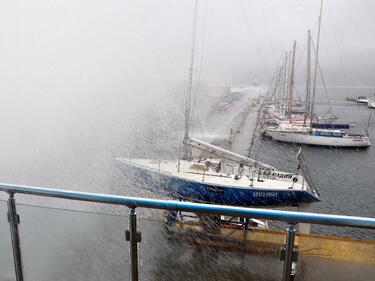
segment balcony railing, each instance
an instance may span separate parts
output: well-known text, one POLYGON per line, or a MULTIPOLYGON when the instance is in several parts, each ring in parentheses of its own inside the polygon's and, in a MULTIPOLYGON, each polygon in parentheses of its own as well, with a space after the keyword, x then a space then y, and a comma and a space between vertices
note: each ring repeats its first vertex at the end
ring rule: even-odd
POLYGON ((24 281, 23 272, 22 259, 18 226, 20 222, 16 209, 15 195, 17 193, 30 195, 101 203, 127 206, 129 209, 129 229, 127 232, 127 238, 130 248, 130 280, 139 280, 138 257, 138 244, 140 241, 140 234, 137 230, 137 217, 136 208, 142 208, 159 209, 173 211, 183 211, 196 213, 213 214, 246 218, 252 218, 281 221, 288 223, 286 238, 285 251, 282 276, 282 281, 291 280, 292 266, 294 252, 295 226, 298 223, 306 223, 347 227, 354 227, 371 229, 375 229, 375 219, 362 217, 334 215, 275 210, 267 209, 259 209, 207 204, 203 204, 168 200, 161 200, 103 194, 81 192, 10 184, 0 184, 0 190, 9 193, 8 204, 8 219, 10 227, 15 273, 17 281, 24 281))

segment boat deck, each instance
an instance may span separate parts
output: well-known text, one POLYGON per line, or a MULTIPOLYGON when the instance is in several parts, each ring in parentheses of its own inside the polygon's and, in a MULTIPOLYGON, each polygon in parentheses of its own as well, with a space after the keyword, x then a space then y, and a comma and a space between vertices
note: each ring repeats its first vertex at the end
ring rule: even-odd
POLYGON ((251 181, 251 172, 245 170, 242 177, 239 179, 235 179, 235 174, 238 168, 233 167, 233 174, 218 173, 211 169, 207 171, 192 169, 193 162, 180 160, 180 171, 178 171, 178 161, 167 161, 143 159, 117 159, 121 162, 125 162, 142 167, 146 167, 151 170, 168 174, 179 178, 197 182, 203 182, 225 187, 232 187, 248 189, 251 187, 259 189, 272 190, 306 190, 306 183, 303 183, 303 178, 304 177, 278 171, 272 172, 270 177, 260 176, 258 180, 258 175, 254 173, 253 177, 253 181, 251 181), (298 178, 297 182, 293 182, 292 177, 298 178))

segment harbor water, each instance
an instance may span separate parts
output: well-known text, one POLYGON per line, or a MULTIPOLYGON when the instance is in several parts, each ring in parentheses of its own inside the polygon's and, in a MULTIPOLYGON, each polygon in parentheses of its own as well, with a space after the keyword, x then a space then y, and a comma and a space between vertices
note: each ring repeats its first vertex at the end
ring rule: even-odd
MULTIPOLYGON (((128 266, 128 244, 125 240, 128 213, 127 209, 79 203, 67 204, 57 200, 37 199, 24 196, 16 196, 17 202, 45 206, 40 207, 18 204, 18 210, 21 220, 20 229, 21 243, 26 280, 99 280, 127 280, 129 275, 128 266), (80 211, 69 211, 62 208, 72 208, 80 211)), ((141 280, 280 280, 282 264, 277 258, 266 255, 250 254, 235 250, 221 249, 198 246, 182 240, 168 239, 161 213, 139 209, 142 240, 140 244, 140 261, 141 280)), ((375 217, 374 203, 375 199, 374 186, 375 146, 361 150, 302 147, 314 182, 321 195, 321 200, 310 208, 315 212, 375 217)), ((344 262, 308 257, 302 257, 298 264, 296 280, 372 280, 375 270, 374 265, 344 262)), ((86 166, 92 177, 90 184, 70 186, 66 183, 82 181, 78 172, 61 186, 71 190, 75 186, 79 190, 127 195, 160 197, 140 187, 133 186, 126 181, 113 160, 103 159, 103 163, 92 168, 86 166)), ((253 157, 284 170, 292 170, 297 168, 296 153, 299 147, 256 138, 252 153, 253 157)), ((359 128, 366 128, 371 110, 364 106, 345 101, 345 89, 331 88, 330 95, 334 113, 340 116, 340 122, 349 122, 359 128)), ((8 223, 6 219, 6 201, 0 201, 0 259, 0 281, 14 280, 14 274, 8 223)), ((317 233, 367 239, 375 239, 375 232, 349 228, 312 226, 312 231, 317 233)), ((175 140, 170 141, 173 149, 169 151, 166 144, 159 151, 149 151, 166 138, 162 133, 154 137, 154 143, 150 144, 139 143, 140 149, 133 151, 138 156, 148 150, 148 155, 164 156, 175 153, 175 140)), ((236 112, 218 112, 218 117, 209 119, 210 125, 205 127, 205 135, 216 135, 219 125, 212 120, 222 120, 234 117, 236 112)), ((348 89, 350 96, 369 95, 369 88, 348 89)), ((375 119, 370 119, 368 131, 372 142, 375 145, 375 119)), ((239 133, 245 154, 251 135, 239 133)), ((319 96, 317 104, 318 111, 325 112, 328 104, 319 96)), ((171 122, 159 123, 161 132, 171 126, 171 122)), ((139 130, 147 130, 156 124, 145 124, 139 130)), ((39 185, 50 185, 51 181, 44 181, 39 178, 39 185)), ((119 148, 111 155, 117 156, 123 150, 119 148)), ((274 227, 285 228, 285 224, 277 223, 274 227)), ((146 135, 156 133, 149 130, 146 135)), ((245 98, 236 102, 245 102, 245 98)), ((169 114, 161 114, 165 118, 169 114)), ((224 134, 221 127, 220 135, 224 134)), ((233 106, 238 110, 238 104, 233 106)), ((54 180, 59 181, 57 175, 54 180)))
MULTIPOLYGON (((303 146, 302 150, 309 168, 313 181, 320 194, 321 202, 312 205, 311 211, 315 212, 374 217, 375 213, 375 179, 374 175, 375 159, 375 113, 365 105, 361 105, 351 102, 345 101, 345 96, 370 96, 373 88, 354 88, 330 87, 329 96, 332 107, 333 113, 340 117, 335 123, 350 123, 353 127, 353 131, 365 133, 363 129, 368 129, 369 134, 372 145, 367 149, 341 149, 307 146, 303 146)), ((259 139, 254 149, 254 155, 260 159, 277 167, 287 167, 291 169, 297 166, 294 158, 300 147, 296 145, 291 145, 270 140, 266 141, 259 139)), ((314 227, 315 231, 322 231, 327 234, 362 238, 375 239, 375 233, 369 231, 340 228, 314 227)), ((323 89, 320 89, 316 106, 317 112, 323 115, 328 111, 327 101, 324 97, 323 89)))

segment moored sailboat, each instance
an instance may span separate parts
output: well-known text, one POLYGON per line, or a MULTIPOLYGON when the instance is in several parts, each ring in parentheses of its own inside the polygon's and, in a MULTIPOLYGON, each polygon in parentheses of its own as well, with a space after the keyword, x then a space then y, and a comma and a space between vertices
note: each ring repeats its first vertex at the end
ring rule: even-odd
POLYGON ((191 101, 194 61, 195 33, 197 18, 198 1, 196 0, 194 11, 193 36, 187 93, 185 101, 185 116, 183 146, 181 159, 175 160, 139 159, 120 158, 116 159, 128 180, 136 185, 148 188, 158 193, 162 193, 176 199, 210 203, 244 206, 297 206, 303 203, 310 203, 319 201, 319 194, 315 189, 309 175, 301 153, 298 156, 299 164, 294 173, 281 171, 271 166, 202 141, 189 137, 191 118, 191 101), (194 160, 192 156, 192 148, 202 150, 209 154, 209 158, 202 157, 194 160))
MULTIPOLYGON (((370 146, 369 136, 364 134, 356 134, 349 131, 350 127, 347 123, 343 126, 339 126, 336 124, 323 124, 317 123, 316 117, 314 113, 314 109, 316 90, 316 86, 317 70, 320 69, 318 58, 320 31, 323 1, 321 1, 319 20, 317 45, 315 52, 315 64, 312 89, 312 94, 311 91, 311 53, 312 41, 310 31, 308 31, 307 56, 307 72, 306 87, 305 110, 303 116, 303 121, 293 118, 291 112, 289 115, 289 119, 285 122, 265 128, 263 133, 275 140, 283 142, 309 145, 313 145, 333 147, 352 147, 356 148, 361 147, 366 147, 370 146)), ((293 84, 294 78, 294 64, 292 60, 291 73, 290 84, 293 84)), ((289 95, 289 104, 291 103, 293 92, 293 88, 290 88, 289 95)), ((293 52, 293 59, 295 55, 295 45, 294 43, 293 52)))

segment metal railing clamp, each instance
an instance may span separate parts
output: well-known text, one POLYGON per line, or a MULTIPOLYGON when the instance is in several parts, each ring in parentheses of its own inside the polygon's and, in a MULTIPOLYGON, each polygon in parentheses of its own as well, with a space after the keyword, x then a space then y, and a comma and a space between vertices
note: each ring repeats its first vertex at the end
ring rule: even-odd
MULTIPOLYGON (((285 246, 281 246, 279 252, 279 257, 280 261, 284 261, 285 259, 286 251, 285 246)), ((293 262, 297 262, 298 261, 299 253, 297 248, 293 248, 292 256, 292 260, 293 262)))
MULTIPOLYGON (((136 239, 137 243, 140 243, 142 240, 142 236, 140 231, 137 231, 136 234, 136 239)), ((125 239, 126 241, 130 241, 130 232, 131 231, 127 230, 125 232, 125 239)))

